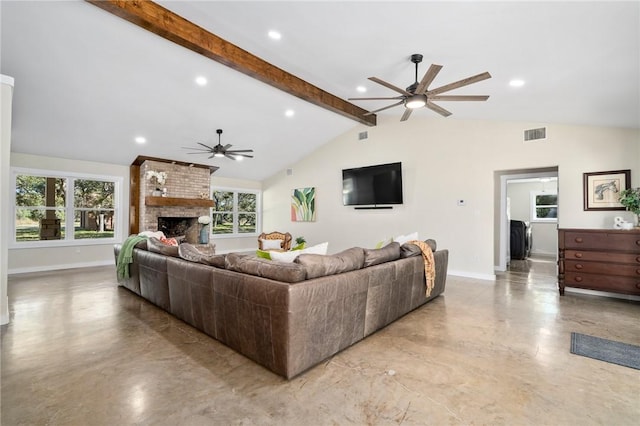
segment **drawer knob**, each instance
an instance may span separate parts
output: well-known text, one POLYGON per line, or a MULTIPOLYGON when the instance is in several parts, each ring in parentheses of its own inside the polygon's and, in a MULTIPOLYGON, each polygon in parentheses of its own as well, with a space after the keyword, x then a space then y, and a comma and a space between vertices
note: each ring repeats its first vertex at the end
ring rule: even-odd
POLYGON ((575 237, 575 242, 577 243, 581 243, 583 242, 583 238, 579 237, 577 237, 576 239, 575 237))
POLYGON ((583 280, 583 278, 579 276, 577 276, 576 278, 575 276, 575 281, 578 282, 582 282, 583 280))
POLYGON ((575 268, 579 270, 583 269, 583 265, 581 264, 577 264, 576 263, 575 268))
POLYGON ((636 284, 636 287, 640 289, 640 282, 636 284))
MULTIPOLYGON (((582 258, 583 256, 583 254, 578 252, 577 254, 576 252, 574 256, 577 258, 582 258)), ((638 260, 640 263, 640 257, 639 255, 638 260)))
POLYGON ((640 247, 640 240, 636 240, 636 245, 639 245, 640 247))
POLYGON ((640 262, 640 256, 638 256, 637 258, 636 256, 636 261, 639 262, 640 262))
POLYGON ((640 274, 640 269, 637 269, 636 272, 639 276, 640 274))

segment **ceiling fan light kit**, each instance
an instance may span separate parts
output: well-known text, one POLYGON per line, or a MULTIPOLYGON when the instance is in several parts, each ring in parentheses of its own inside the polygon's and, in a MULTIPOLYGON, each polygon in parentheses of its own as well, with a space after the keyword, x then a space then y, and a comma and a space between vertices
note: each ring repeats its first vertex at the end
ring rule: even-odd
POLYGON ((188 154, 212 154, 207 158, 211 158, 218 157, 216 158, 226 157, 233 160, 240 161, 244 158, 253 158, 253 156, 245 153, 252 153, 253 149, 237 150, 230 150, 231 144, 228 144, 224 146, 221 143, 221 134, 223 133, 222 129, 217 129, 216 132, 218 135, 218 144, 212 147, 199 142, 200 147, 193 148, 185 147, 182 148, 194 150, 197 152, 191 152, 188 154))
POLYGON ((432 64, 424 75, 421 81, 418 83, 418 64, 423 60, 423 55, 419 54, 414 54, 410 56, 411 62, 415 64, 415 82, 405 89, 400 88, 376 77, 369 77, 370 80, 388 88, 400 94, 400 96, 390 97, 349 98, 349 100, 392 100, 396 103, 369 112, 364 115, 369 115, 404 104, 406 109, 402 116, 400 121, 406 121, 410 116, 414 109, 425 107, 445 117, 451 115, 452 113, 436 104, 432 101, 485 101, 490 97, 486 95, 452 95, 442 96, 439 94, 456 89, 490 78, 490 74, 486 72, 436 88, 432 90, 428 90, 430 85, 436 77, 442 67, 441 65, 432 64))

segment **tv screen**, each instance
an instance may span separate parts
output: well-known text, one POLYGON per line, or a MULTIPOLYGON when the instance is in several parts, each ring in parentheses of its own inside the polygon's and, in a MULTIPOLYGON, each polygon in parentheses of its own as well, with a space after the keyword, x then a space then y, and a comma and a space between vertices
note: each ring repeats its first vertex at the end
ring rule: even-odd
POLYGON ((401 163, 398 162, 343 170, 343 204, 346 206, 396 204, 403 204, 401 163))

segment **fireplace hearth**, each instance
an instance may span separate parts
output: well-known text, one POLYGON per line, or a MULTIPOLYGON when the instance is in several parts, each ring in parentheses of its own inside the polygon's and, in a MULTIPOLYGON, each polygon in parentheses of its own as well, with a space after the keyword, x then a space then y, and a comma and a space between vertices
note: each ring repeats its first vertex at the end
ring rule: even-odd
POLYGON ((158 217, 158 230, 163 232, 167 238, 182 236, 185 236, 185 241, 192 244, 197 243, 198 235, 198 226, 197 217, 158 217))

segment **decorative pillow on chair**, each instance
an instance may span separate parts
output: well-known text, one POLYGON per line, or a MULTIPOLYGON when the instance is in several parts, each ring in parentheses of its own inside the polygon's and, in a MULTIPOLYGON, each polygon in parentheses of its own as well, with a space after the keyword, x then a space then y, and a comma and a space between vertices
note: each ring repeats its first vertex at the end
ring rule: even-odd
POLYGON ((278 250, 282 249, 282 245, 284 241, 285 240, 277 239, 261 239, 262 249, 263 250, 274 250, 274 249, 278 250))

